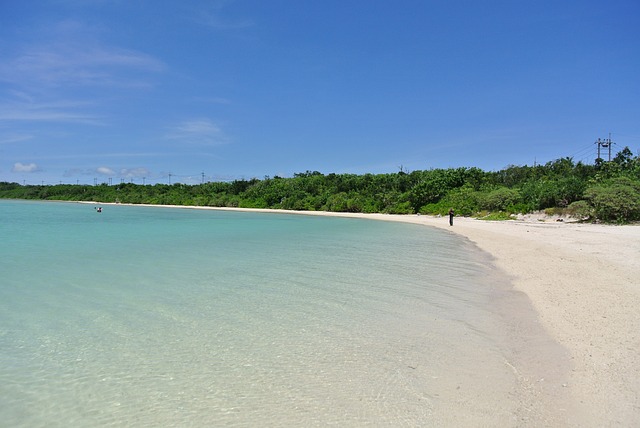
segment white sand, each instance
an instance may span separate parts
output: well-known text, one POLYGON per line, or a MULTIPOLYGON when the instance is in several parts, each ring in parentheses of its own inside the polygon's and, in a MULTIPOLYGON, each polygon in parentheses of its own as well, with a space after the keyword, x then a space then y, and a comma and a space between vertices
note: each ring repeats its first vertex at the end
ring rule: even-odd
MULTIPOLYGON (((516 422, 516 426, 640 426, 640 227, 581 224, 565 222, 541 221, 534 217, 519 221, 492 222, 456 217, 454 227, 449 226, 447 217, 301 212, 294 212, 298 214, 342 216, 405 222, 441 228, 465 237, 493 256, 495 265, 511 277, 515 288, 527 295, 538 314, 540 323, 552 338, 568 350, 570 373, 561 380, 554 375, 554 368, 548 367, 549 375, 546 379, 536 372, 536 379, 520 373, 523 388, 529 389, 529 397, 514 395, 514 400, 537 401, 537 405, 529 403, 532 412, 542 413, 516 422), (543 382, 564 382, 547 388, 539 387, 543 382)), ((545 351, 533 345, 526 351, 533 355, 545 351)))
POLYGON ((527 295, 539 315, 540 322, 553 338, 568 349, 573 368, 564 387, 573 402, 573 408, 565 420, 572 426, 640 426, 640 227, 583 224, 549 221, 541 222, 534 217, 529 221, 510 221, 494 222, 455 217, 453 228, 449 226, 448 219, 423 216, 401 216, 367 215, 362 217, 408 222, 443 228, 468 238, 480 248, 494 256, 496 266, 512 277, 514 287, 527 295))

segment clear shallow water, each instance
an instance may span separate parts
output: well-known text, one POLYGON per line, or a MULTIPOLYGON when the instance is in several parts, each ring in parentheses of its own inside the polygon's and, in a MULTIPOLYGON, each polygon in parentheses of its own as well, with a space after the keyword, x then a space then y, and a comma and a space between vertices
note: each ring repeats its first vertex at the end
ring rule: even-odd
POLYGON ((121 206, 105 206, 101 214, 88 204, 0 201, 0 420, 8 426, 227 426, 376 425, 415 426, 451 420, 451 412, 465 412, 470 420, 492 414, 508 418, 512 410, 507 400, 515 385, 514 375, 504 363, 510 352, 505 338, 503 321, 491 311, 492 303, 502 292, 495 282, 505 282, 487 266, 487 260, 465 241, 442 231, 413 225, 331 217, 121 206), (495 395, 505 397, 502 407, 495 408, 495 395), (493 392, 485 399, 488 383, 493 392))

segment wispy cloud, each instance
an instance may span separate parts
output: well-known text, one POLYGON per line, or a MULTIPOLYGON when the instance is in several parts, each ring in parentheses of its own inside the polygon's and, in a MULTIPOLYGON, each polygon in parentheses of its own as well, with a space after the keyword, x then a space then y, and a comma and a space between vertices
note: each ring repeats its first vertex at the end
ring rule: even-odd
POLYGON ((0 80, 14 84, 28 86, 33 84, 51 86, 118 86, 122 87, 151 86, 146 80, 124 73, 124 71, 155 72, 162 71, 165 67, 162 62, 148 55, 134 51, 102 46, 86 46, 81 44, 67 45, 52 44, 44 46, 32 47, 12 58, 6 59, 0 63, 0 80))
POLYGON ((228 139, 224 134, 219 126, 209 119, 205 118, 197 118, 195 119, 187 120, 170 129, 166 138, 179 141, 186 144, 203 145, 211 146, 224 144, 228 143, 228 139))
POLYGON ((91 161, 108 158, 110 159, 149 158, 170 158, 179 155, 179 153, 163 152, 122 152, 102 153, 98 152, 94 153, 81 153, 76 152, 72 153, 50 155, 34 156, 30 158, 44 161, 57 160, 71 160, 78 159, 91 161))
POLYGON ((54 87, 75 86, 116 86, 120 87, 149 86, 148 73, 156 73, 164 70, 167 66, 160 60, 145 53, 106 44, 97 39, 95 30, 81 23, 73 21, 64 21, 55 23, 49 27, 35 30, 43 36, 41 40, 16 46, 0 55, 0 80, 21 87, 29 88, 33 91, 34 86, 54 87))
POLYGON ((143 167, 129 168, 122 168, 117 170, 108 166, 99 166, 101 167, 88 169, 74 168, 66 170, 63 175, 65 177, 73 177, 82 175, 87 176, 102 176, 107 177, 130 178, 152 177, 152 173, 148 169, 143 167))
POLYGON ((149 177, 151 176, 151 172, 146 168, 142 167, 137 167, 139 168, 125 168, 120 170, 120 177, 125 178, 134 178, 149 177))
POLYGON ((234 30, 247 28, 255 25, 253 20, 246 18, 232 18, 225 12, 227 1, 218 1, 214 2, 210 2, 206 8, 198 9, 194 16, 194 20, 198 23, 216 30, 234 30))
POLYGON ((30 140, 34 138, 34 136, 30 134, 25 134, 11 133, 4 135, 0 135, 0 145, 5 144, 10 144, 17 143, 30 140))
POLYGON ((254 25, 253 21, 248 19, 238 20, 232 20, 223 18, 215 13, 209 13, 199 17, 198 21, 201 22, 200 23, 217 30, 227 30, 242 29, 250 27, 254 25))
POLYGON ((98 116, 85 113, 88 103, 75 101, 59 101, 54 103, 20 102, 12 102, 0 104, 0 122, 52 122, 75 123, 91 125, 104 125, 103 120, 98 116))
POLYGON ((12 172, 19 173, 31 173, 39 171, 40 169, 38 165, 34 163, 22 164, 24 163, 16 162, 12 168, 12 172))
POLYGON ((93 95, 90 102, 68 99, 71 98, 89 99, 90 94, 84 90, 76 93, 75 89, 132 88, 147 88, 153 86, 152 76, 166 68, 164 62, 145 53, 106 44, 96 39, 94 30, 76 22, 64 22, 45 29, 40 29, 41 40, 25 44, 20 44, 0 52, 0 83, 6 83, 7 93, 14 99, 0 102, 0 122, 37 122, 70 123, 92 125, 105 125, 104 118, 88 110, 96 106, 98 98, 93 95))

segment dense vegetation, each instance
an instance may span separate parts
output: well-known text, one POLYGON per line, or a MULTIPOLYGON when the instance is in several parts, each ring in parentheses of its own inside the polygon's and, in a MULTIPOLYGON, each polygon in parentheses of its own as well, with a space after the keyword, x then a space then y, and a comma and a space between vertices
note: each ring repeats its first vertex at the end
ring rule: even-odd
POLYGON ((382 174, 324 174, 313 172, 295 174, 293 178, 270 178, 206 183, 198 185, 172 184, 139 185, 130 183, 113 185, 22 185, 15 183, 0 183, 0 198, 38 199, 232 207, 348 212, 409 214, 413 213, 444 214, 452 207, 461 215, 496 214, 525 213, 540 210, 562 212, 590 220, 622 223, 640 220, 640 158, 625 147, 610 163, 599 160, 593 165, 574 163, 571 158, 563 158, 538 166, 510 166, 498 172, 486 172, 476 168, 435 169, 419 171, 382 174))

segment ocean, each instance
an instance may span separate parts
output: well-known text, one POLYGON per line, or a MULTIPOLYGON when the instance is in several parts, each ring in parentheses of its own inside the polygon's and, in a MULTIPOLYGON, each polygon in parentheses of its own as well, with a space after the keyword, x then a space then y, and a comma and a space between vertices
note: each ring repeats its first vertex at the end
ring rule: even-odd
POLYGON ((494 308, 512 297, 509 283, 471 243, 446 231, 411 224, 325 216, 114 205, 98 205, 75 203, 0 200, 0 425, 9 427, 172 426, 422 426, 474 421, 508 422, 514 413, 512 398, 519 381, 508 363, 512 355, 508 322, 494 308))

